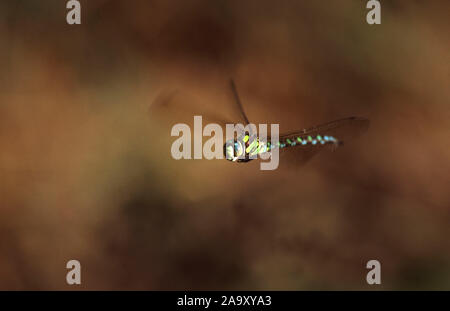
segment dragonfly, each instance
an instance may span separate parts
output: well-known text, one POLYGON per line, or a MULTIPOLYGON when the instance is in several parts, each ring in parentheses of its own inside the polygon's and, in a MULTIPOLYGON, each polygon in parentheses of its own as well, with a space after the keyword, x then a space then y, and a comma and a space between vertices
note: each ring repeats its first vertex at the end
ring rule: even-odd
MULTIPOLYGON (((232 162, 246 163, 259 157, 263 154, 269 153, 275 149, 284 150, 308 151, 308 153, 313 154, 321 150, 325 147, 330 147, 334 150, 338 147, 343 145, 344 141, 349 137, 359 133, 368 128, 369 124, 369 120, 365 118, 353 116, 336 120, 305 129, 290 132, 279 135, 278 141, 272 141, 271 137, 267 135, 266 139, 261 139, 257 134, 253 134, 248 131, 235 138, 227 140, 223 147, 225 159, 232 162)), ((237 107, 246 125, 250 124, 242 105, 234 81, 230 80, 231 87, 237 107)))

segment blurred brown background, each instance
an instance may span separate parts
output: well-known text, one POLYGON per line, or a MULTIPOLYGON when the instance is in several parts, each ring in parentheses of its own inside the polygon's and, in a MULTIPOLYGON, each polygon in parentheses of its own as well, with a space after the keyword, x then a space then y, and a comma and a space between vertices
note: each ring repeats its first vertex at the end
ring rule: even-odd
POLYGON ((449 36, 449 1, 382 1, 382 25, 371 26, 366 23, 366 1, 244 1, 82 0, 82 26, 67 26, 65 0, 17 0, 0 2, 0 289, 375 289, 366 283, 366 261, 377 258, 382 264, 382 289, 450 289, 450 221, 449 36), (281 131, 293 130, 352 115, 371 118, 371 127, 364 135, 334 152, 324 151, 303 166, 293 166, 270 172, 260 171, 258 162, 240 165, 222 160, 173 161, 170 156, 171 136, 167 125, 192 120, 192 113, 211 113, 233 119, 232 100, 227 82, 231 76, 235 79, 250 120, 256 123, 280 123, 281 131), (156 115, 150 107, 159 97, 175 90, 178 110, 156 115), (82 266, 82 285, 70 287, 65 282, 67 260, 78 259, 82 266))

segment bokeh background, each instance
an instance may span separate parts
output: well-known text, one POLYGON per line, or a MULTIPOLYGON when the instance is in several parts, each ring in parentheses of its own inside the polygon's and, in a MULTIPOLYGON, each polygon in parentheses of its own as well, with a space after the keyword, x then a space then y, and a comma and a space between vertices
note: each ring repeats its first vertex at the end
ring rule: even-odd
POLYGON ((449 1, 382 1, 382 24, 374 26, 366 24, 366 1, 259 1, 192 0, 174 1, 152 0, 82 0, 82 25, 67 26, 65 0, 4 0, 0 2, 0 289, 54 290, 59 289, 151 290, 162 289, 290 290, 321 289, 450 289, 450 178, 449 1), (192 122, 193 113, 236 121, 228 81, 233 76, 249 118, 256 123, 279 123, 281 131, 295 130, 351 115, 370 118, 370 130, 334 152, 324 151, 306 163, 287 165, 275 171, 260 171, 258 162, 240 165, 222 160, 173 160, 170 155, 170 126, 179 122, 192 122), (66 261, 77 258, 82 265, 82 286, 66 285, 66 261), (377 287, 366 285, 366 263, 375 258, 382 264, 382 285, 377 287))

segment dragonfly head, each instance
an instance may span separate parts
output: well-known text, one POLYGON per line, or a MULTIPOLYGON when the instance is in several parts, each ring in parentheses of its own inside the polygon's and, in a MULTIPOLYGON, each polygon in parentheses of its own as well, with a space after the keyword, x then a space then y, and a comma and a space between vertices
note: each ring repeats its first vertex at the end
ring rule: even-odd
POLYGON ((235 162, 247 162, 248 158, 245 153, 245 146, 243 142, 239 140, 233 140, 235 139, 231 140, 228 140, 224 145, 224 155, 227 160, 235 162))

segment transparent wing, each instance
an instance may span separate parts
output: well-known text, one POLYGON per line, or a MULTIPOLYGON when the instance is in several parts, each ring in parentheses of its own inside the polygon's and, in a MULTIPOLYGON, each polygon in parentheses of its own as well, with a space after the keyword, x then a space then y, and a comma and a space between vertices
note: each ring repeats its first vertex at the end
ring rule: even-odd
POLYGON ((199 104, 197 100, 185 92, 178 90, 171 90, 169 91, 162 91, 157 95, 148 108, 149 117, 154 120, 172 125, 176 123, 183 123, 191 125, 194 116, 202 116, 203 124, 212 123, 216 123, 223 126, 228 123, 232 123, 232 121, 225 117, 220 113, 220 109, 215 109, 214 111, 206 105, 199 104))
POLYGON ((238 109, 239 116, 240 115, 244 122, 244 125, 246 125, 250 123, 246 115, 242 105, 233 79, 231 79, 230 82, 231 87, 235 100, 236 104, 236 108, 238 109))
POLYGON ((370 123, 368 119, 359 117, 349 117, 326 123, 306 129, 285 133, 280 136, 280 140, 290 138, 301 136, 327 135, 335 137, 340 142, 344 142, 349 139, 355 137, 359 135, 368 129, 370 123))
MULTIPOLYGON (((201 115, 206 123, 216 123, 225 127, 226 124, 231 124, 242 123, 245 125, 250 124, 242 105, 234 82, 231 78, 230 83, 231 91, 233 98, 231 99, 227 96, 225 103, 219 104, 214 98, 204 99, 203 96, 193 96, 192 92, 176 90, 166 91, 161 91, 156 97, 150 105, 148 112, 151 118, 155 118, 173 120, 192 119, 194 115, 201 115), (230 112, 231 116, 227 116, 226 110, 230 112), (232 105, 230 101, 235 101, 232 105)), ((230 95, 229 89, 225 92, 230 95)))
POLYGON ((280 136, 280 140, 290 139, 295 142, 296 137, 323 135, 334 136, 338 140, 338 144, 334 145, 327 144, 305 145, 301 145, 299 144, 294 147, 291 147, 280 149, 280 165, 295 165, 300 166, 308 162, 313 157, 321 151, 325 149, 333 149, 347 141, 356 137, 365 131, 366 131, 370 123, 368 119, 357 117, 347 117, 349 118, 340 119, 302 130, 285 133, 280 136))

